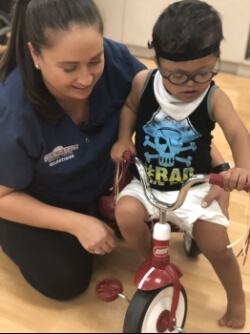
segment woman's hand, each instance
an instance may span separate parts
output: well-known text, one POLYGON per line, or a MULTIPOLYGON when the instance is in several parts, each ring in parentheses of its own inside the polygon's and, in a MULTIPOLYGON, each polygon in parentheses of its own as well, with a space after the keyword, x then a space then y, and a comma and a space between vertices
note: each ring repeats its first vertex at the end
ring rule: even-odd
POLYGON ((103 254, 111 252, 117 246, 117 239, 114 231, 102 221, 94 217, 69 210, 51 206, 39 201, 27 194, 20 191, 15 191, 14 189, 6 187, 0 185, 0 209, 2 218, 17 222, 31 226, 50 229, 69 233, 75 236, 86 250, 91 253, 99 252, 103 254))
POLYGON ((224 215, 229 219, 228 207, 229 207, 230 192, 227 191, 216 185, 211 185, 211 187, 209 193, 204 197, 201 205, 205 208, 205 207, 209 207, 213 200, 217 200, 219 204, 224 215))
POLYGON ((86 216, 88 217, 84 219, 84 223, 80 223, 74 224, 73 230, 72 234, 74 234, 85 249, 89 252, 93 254, 97 254, 102 255, 109 253, 117 246, 117 238, 115 234, 114 230, 100 220, 96 218, 91 216, 86 216))

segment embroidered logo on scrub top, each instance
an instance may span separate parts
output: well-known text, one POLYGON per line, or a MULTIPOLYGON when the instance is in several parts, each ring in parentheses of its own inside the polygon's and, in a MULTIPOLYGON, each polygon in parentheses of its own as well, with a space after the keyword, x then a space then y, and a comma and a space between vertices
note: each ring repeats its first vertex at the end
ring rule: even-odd
POLYGON ((53 166, 55 165, 74 158, 75 157, 73 152, 78 149, 79 149, 79 145, 77 144, 73 145, 71 145, 66 147, 60 146, 55 147, 52 152, 45 155, 44 158, 45 163, 49 163, 49 166, 53 166))

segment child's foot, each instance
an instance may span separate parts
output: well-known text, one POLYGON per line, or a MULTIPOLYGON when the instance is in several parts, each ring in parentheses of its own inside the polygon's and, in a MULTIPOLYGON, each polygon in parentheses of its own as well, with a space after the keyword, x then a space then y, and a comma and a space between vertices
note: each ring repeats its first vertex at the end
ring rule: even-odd
POLYGON ((220 319, 219 319, 218 323, 220 326, 224 326, 229 328, 236 329, 243 328, 245 324, 245 314, 246 312, 245 303, 243 303, 239 305, 236 305, 232 308, 228 309, 224 316, 220 319))

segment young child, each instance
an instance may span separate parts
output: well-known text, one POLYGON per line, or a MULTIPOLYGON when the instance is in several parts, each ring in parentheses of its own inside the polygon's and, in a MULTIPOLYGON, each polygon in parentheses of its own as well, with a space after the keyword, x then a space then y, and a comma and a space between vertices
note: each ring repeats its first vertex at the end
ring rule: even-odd
MULTIPOLYGON (((121 162, 124 151, 129 150, 135 153, 144 163, 155 196, 164 202, 172 202, 181 186, 191 175, 201 173, 206 174, 211 172, 211 160, 210 156, 212 133, 216 121, 220 125, 231 148, 235 164, 235 167, 224 172, 224 185, 227 190, 237 189, 242 190, 245 185, 250 186, 250 146, 249 133, 237 115, 229 98, 212 80, 219 70, 220 43, 223 39, 221 19, 216 10, 205 2, 197 0, 183 0, 172 4, 163 11, 154 26, 152 40, 149 46, 154 48, 157 69, 141 71, 134 79, 132 89, 122 110, 120 121, 119 137, 111 152, 111 158, 121 162), (135 147, 131 136, 135 130, 135 147)), ((227 294, 227 308, 225 313, 219 320, 219 325, 235 329, 244 327, 245 319, 245 300, 239 266, 232 250, 226 247, 230 243, 227 231, 230 222, 223 214, 216 200, 207 209, 201 206, 201 200, 209 190, 209 184, 201 184, 191 188, 182 207, 171 213, 168 219, 195 238, 199 248, 212 265, 227 294)), ((136 250, 147 258, 151 253, 151 235, 146 222, 158 217, 158 210, 147 201, 136 173, 135 177, 129 185, 125 187, 118 198, 116 209, 116 219, 123 237, 136 250)))

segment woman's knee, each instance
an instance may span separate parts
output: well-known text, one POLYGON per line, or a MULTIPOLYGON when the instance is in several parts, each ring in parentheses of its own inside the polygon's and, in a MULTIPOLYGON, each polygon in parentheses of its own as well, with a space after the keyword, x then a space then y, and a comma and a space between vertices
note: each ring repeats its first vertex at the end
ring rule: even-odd
POLYGON ((88 288, 92 273, 92 268, 93 256, 85 250, 76 238, 68 233, 36 228, 7 221, 0 219, 0 230, 2 233, 1 245, 3 250, 16 264, 19 268, 25 279, 37 290, 48 297, 60 300, 65 300, 73 298, 84 292, 88 288))
POLYGON ((85 269, 74 270, 73 268, 64 266, 63 270, 59 270, 55 264, 55 270, 42 273, 38 274, 36 271, 35 273, 27 272, 23 269, 20 268, 21 273, 26 280, 31 286, 44 295, 50 298, 58 300, 68 300, 78 296, 84 292, 89 286, 91 280, 92 272, 92 265, 89 267, 84 266, 85 269))

